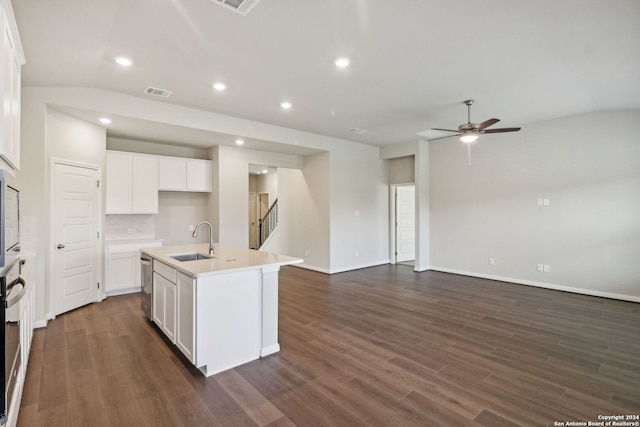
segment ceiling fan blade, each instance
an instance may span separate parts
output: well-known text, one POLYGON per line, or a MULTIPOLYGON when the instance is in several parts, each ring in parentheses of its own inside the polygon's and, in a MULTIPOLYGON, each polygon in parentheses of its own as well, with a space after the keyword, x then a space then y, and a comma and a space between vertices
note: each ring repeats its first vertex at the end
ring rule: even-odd
POLYGON ((518 127, 513 127, 515 128, 504 128, 485 130, 481 131, 481 133, 486 134, 494 133, 498 133, 511 132, 518 131, 522 128, 518 127))
POLYGON ((432 138, 428 139, 428 141, 432 141, 449 138, 456 137, 457 137, 462 134, 458 133, 457 134, 444 136, 432 138))
POLYGON ((431 128, 431 130, 442 131, 451 132, 460 133, 460 131, 458 130, 445 129, 439 128, 431 128))
POLYGON ((476 129, 480 129, 481 130, 493 125, 494 124, 500 121, 500 120, 496 118, 491 118, 493 119, 489 119, 475 126, 476 129))

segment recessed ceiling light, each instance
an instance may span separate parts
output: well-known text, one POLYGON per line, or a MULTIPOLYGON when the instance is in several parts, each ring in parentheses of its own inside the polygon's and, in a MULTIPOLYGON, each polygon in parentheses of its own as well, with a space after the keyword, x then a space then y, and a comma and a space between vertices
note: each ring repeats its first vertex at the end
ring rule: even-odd
POLYGON ((291 108, 293 103, 286 101, 280 104, 283 109, 287 110, 291 108))
POLYGON ((222 91, 226 90, 227 86, 223 83, 221 82, 217 82, 213 84, 213 88, 218 91, 222 91))
POLYGON ((238 145, 242 145, 246 142, 242 139, 236 139, 235 142, 238 145))
POLYGON ((111 119, 106 117, 103 117, 98 119, 101 123, 106 124, 104 125, 112 123, 112 121, 111 119))
POLYGON ((349 59, 345 57, 341 57, 341 58, 336 59, 334 63, 338 68, 345 68, 349 66, 350 64, 350 59, 349 59))
POLYGON ((263 171, 262 169, 262 173, 266 174, 267 172, 268 174, 268 170, 264 169, 263 171))
POLYGON ((114 60, 119 64, 119 65, 127 67, 132 65, 133 63, 129 58, 123 57, 119 57, 114 60))

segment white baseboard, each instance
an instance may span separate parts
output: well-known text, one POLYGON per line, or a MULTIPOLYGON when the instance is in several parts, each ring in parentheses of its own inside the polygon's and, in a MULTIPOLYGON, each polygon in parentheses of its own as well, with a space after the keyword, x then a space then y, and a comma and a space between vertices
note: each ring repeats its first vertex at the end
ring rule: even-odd
POLYGON ((322 273, 326 274, 330 274, 330 270, 322 268, 302 263, 300 264, 292 264, 291 266, 305 269, 322 273))
POLYGON ((387 260, 383 260, 375 262, 363 264, 352 266, 336 269, 331 269, 329 274, 333 274, 351 271, 366 268, 373 267, 381 265, 385 265, 390 263, 390 259, 385 259, 387 260))
POLYGON ((560 285, 533 281, 519 279, 471 272, 439 267, 431 266, 429 270, 480 278, 481 278, 523 285, 549 289, 586 295, 635 302, 640 302, 640 297, 636 296, 613 293, 605 292, 589 289, 579 288, 560 285))
POLYGON ((106 297, 116 296, 120 295, 124 295, 133 293, 137 293, 141 292, 141 287, 133 287, 131 288, 121 289, 110 291, 109 291, 105 293, 106 297))
POLYGON ((380 261, 358 265, 337 269, 327 269, 314 266, 306 264, 297 264, 293 265, 293 266, 318 272, 326 274, 333 274, 351 271, 366 268, 389 264, 390 260, 386 260, 380 261))
POLYGON ((279 343, 276 343, 262 348, 260 353, 260 357, 265 357, 279 352, 280 351, 280 347, 279 343))

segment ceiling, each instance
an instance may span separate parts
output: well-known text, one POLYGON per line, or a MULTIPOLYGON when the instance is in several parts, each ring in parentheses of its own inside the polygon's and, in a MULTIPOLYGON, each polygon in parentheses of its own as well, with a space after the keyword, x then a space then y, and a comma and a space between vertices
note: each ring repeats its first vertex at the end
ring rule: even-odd
MULTIPOLYGON (((537 121, 599 110, 640 109, 640 2, 636 0, 543 0, 523 2, 508 0, 262 0, 245 16, 222 6, 213 0, 13 0, 13 5, 27 61, 23 69, 23 86, 72 86, 93 87, 148 98, 144 92, 148 85, 173 92, 170 97, 152 99, 377 146, 416 140, 417 134, 432 127, 455 128, 466 120, 465 99, 475 98, 471 121, 479 122, 494 116, 503 119, 497 127, 518 126, 537 121), (342 55, 351 58, 350 67, 338 70, 333 61, 342 55), (126 69, 113 62, 116 56, 130 57, 134 64, 126 69), (211 87, 216 80, 226 83, 227 90, 219 93, 211 87), (285 99, 294 105, 287 112, 279 106, 285 99), (368 130, 359 136, 345 131, 352 128, 368 130)), ((109 134, 154 139, 150 125, 131 120, 126 126, 113 123, 109 134)), ((176 128, 177 136, 164 129, 157 138, 176 138, 203 147, 212 139, 176 128)))

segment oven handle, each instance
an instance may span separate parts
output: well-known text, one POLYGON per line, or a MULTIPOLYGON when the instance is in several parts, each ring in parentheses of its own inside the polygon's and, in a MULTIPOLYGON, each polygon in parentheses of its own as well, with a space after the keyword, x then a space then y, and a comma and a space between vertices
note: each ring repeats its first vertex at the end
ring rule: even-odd
POLYGON ((26 282, 20 277, 19 277, 7 285, 7 293, 16 285, 21 284, 22 288, 19 293, 15 296, 11 298, 6 300, 6 308, 10 308, 19 302, 23 297, 26 293, 26 282))

